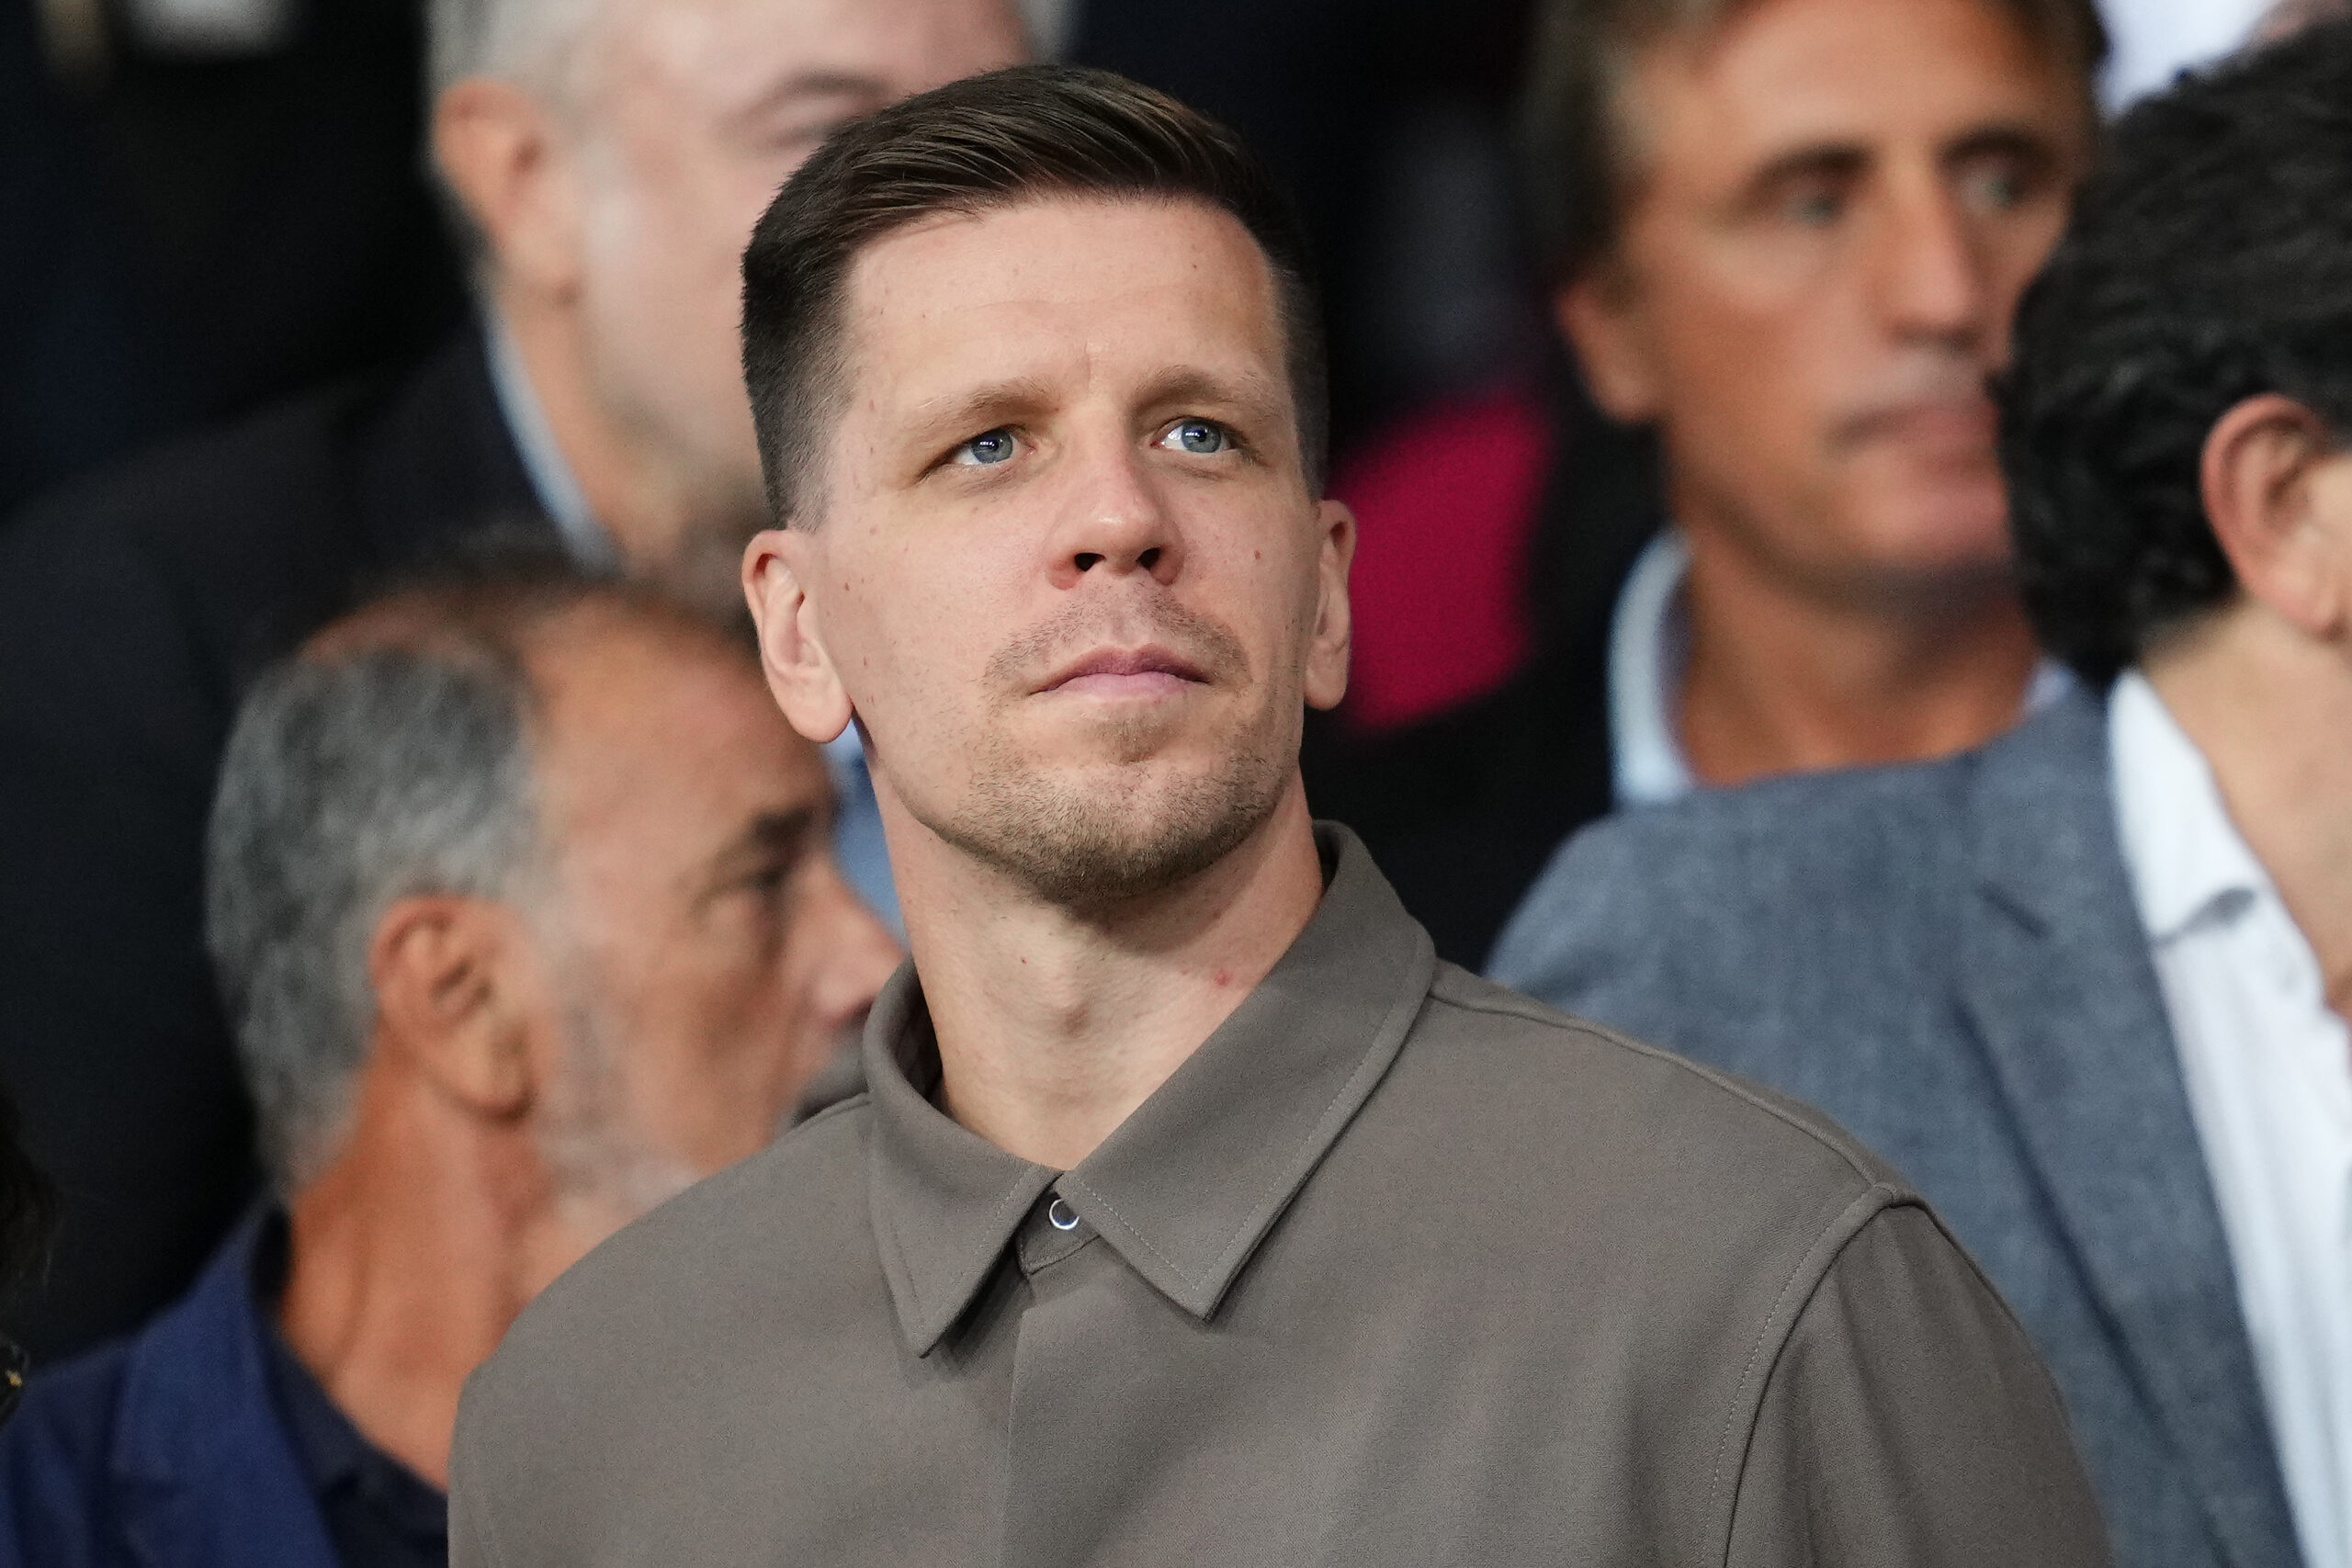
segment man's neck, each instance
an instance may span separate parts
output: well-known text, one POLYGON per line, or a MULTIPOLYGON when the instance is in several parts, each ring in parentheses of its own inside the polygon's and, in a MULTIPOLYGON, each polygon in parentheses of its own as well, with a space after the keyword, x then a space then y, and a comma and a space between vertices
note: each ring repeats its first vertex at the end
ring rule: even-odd
POLYGON ((1836 599, 1785 580, 1718 538, 1694 531, 1682 597, 1690 642, 1678 702, 1680 742, 1693 775, 1707 784, 1722 787, 1797 772, 1930 759, 1966 750, 2001 733, 2017 720, 2039 660, 2035 640, 2010 583, 1996 573, 1955 578, 1947 592, 1896 600, 1836 599))
POLYGON ((2352 1021, 2352 651, 2312 640, 2258 604, 2248 600, 2219 613, 2155 650, 2143 662, 2143 671, 2177 722, 2207 759, 2237 830, 2267 872, 2319 962, 2328 1004, 2352 1021))
MULTIPOLYGON (((731 515, 744 538, 766 524, 764 503, 752 482, 729 487, 666 446, 662 433, 645 420, 619 417, 600 394, 581 322, 563 304, 503 290, 492 299, 553 441, 596 525, 608 535, 629 570, 666 581, 694 598, 717 591, 700 580, 716 570, 699 558, 696 547, 707 537, 733 537, 736 529, 709 525, 714 514, 731 515)), ((738 598, 730 558, 724 573, 722 610, 738 598)))
POLYGON ((1181 886, 1104 911, 1080 914, 1046 901, 947 845, 910 818, 882 785, 892 843, 900 902, 943 1065, 942 1108, 960 1123, 1013 1155, 1057 1170, 1076 1167, 1193 1054, 1269 973, 1310 919, 1322 895, 1322 871, 1302 785, 1295 779, 1278 808, 1239 849, 1181 886))
POLYGON ((290 1348, 370 1443, 436 1485, 447 1487, 449 1447, 463 1381, 492 1350, 541 1281, 560 1270, 565 1249, 548 1203, 534 1201, 518 1213, 488 1195, 545 1190, 526 1168, 537 1165, 525 1133, 499 1134, 486 1143, 432 1097, 370 1067, 350 1142, 331 1168, 292 1200, 290 1259, 277 1321, 290 1348))

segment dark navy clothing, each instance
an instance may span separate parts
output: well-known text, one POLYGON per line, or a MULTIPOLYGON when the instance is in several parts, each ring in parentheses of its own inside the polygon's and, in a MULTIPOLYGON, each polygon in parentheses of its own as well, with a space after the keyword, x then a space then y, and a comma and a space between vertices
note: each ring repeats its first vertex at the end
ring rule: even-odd
MULTIPOLYGON (((445 1494, 368 1441, 273 1327, 266 1334, 270 1391, 343 1568, 445 1568, 447 1558, 447 1506, 445 1494)), ((271 1245, 266 1231, 254 1274, 256 1301, 276 1302, 283 1290, 283 1247, 271 1245)), ((283 1223, 270 1228, 283 1236, 283 1223)))
POLYGON ((273 1295, 284 1221, 274 1212, 254 1214, 235 1230, 187 1293, 141 1332, 36 1377, 17 1418, 0 1436, 0 1568, 417 1568, 447 1560, 437 1493, 368 1445, 284 1346, 262 1304, 273 1295))

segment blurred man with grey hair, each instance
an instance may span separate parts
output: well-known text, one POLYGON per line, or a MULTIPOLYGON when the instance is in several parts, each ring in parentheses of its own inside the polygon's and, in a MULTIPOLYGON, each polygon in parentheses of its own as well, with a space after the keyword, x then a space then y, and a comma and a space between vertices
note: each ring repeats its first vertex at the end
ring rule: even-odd
POLYGON ((240 1225, 190 1292, 134 1339, 93 1352, 40 1380, 0 1444, 0 1563, 440 1565, 447 1553, 443 1487, 459 1387, 526 1302, 602 1237, 694 1180, 762 1147, 897 962, 896 946, 841 881, 825 844, 831 796, 821 759, 776 713, 746 647, 650 593, 560 570, 511 567, 395 594, 331 628, 258 682, 232 729, 209 832, 208 926, 279 1197, 240 1225))
POLYGON ((250 1123, 198 934, 202 820, 242 672, 330 615, 354 581, 416 559, 495 519, 531 515, 578 558, 657 578, 713 611, 741 615, 735 561, 763 517, 755 443, 737 367, 738 258, 756 216, 788 173, 831 128, 910 93, 1016 58, 1024 42, 1010 0, 435 0, 433 153, 469 242, 482 310, 478 326, 410 372, 334 389, 158 455, 39 507, 0 535, 0 1072, 24 1103, 28 1141, 69 1194, 56 1267, 46 1292, 17 1316, 38 1359, 127 1328, 182 1289, 251 1190, 250 1123))
POLYGON ((488 311, 490 373, 539 500, 576 549, 647 569, 713 609, 740 614, 739 562, 745 541, 767 524, 757 451, 738 365, 740 259, 752 223, 786 174, 834 128, 910 92, 1016 58, 1020 33, 1009 5, 968 0, 432 0, 435 158, 478 254, 488 311))

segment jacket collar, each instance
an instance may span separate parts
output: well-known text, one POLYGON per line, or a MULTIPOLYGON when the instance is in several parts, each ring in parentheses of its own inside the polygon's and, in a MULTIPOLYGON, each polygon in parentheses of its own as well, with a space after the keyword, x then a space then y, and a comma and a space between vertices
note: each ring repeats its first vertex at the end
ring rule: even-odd
POLYGON ((2058 1217, 2151 1404, 2180 1451, 2229 1562, 2245 1565, 2296 1562, 2296 1542, 2223 1234, 2119 835, 2109 768, 2106 702, 2092 693, 2072 694, 1981 754, 1970 807, 1977 893, 1962 928, 1962 996, 2058 1217))
POLYGON ((216 1254, 189 1292, 141 1333, 130 1349, 114 1438, 113 1479, 126 1534, 153 1568, 219 1568, 263 1561, 293 1568, 335 1568, 337 1561, 322 1517, 277 1412, 267 1382, 266 1324, 254 1301, 252 1280, 254 1255, 276 1212, 266 1209, 248 1216, 216 1254))
POLYGON ((1149 1099, 1071 1172, 1058 1173, 1010 1156, 956 1124, 930 1102, 938 1072, 936 1046, 911 964, 886 987, 870 1018, 864 1048, 876 1125, 868 1174, 871 1213, 899 1323, 915 1353, 926 1356, 967 1308, 1030 1209, 1052 1189, 1155 1289, 1198 1319, 1211 1316, 1257 1247, 1384 1076, 1419 1012, 1436 968, 1433 949, 1350 831, 1326 824, 1316 830, 1328 874, 1318 910, 1268 976, 1149 1099))

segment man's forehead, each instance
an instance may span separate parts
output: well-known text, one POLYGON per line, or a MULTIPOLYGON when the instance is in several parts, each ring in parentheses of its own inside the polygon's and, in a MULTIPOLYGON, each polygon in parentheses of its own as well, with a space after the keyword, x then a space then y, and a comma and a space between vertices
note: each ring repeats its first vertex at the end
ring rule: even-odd
POLYGON ((1231 215, 1200 201, 1053 196, 976 213, 926 218, 879 239, 861 251, 846 279, 844 321, 854 394, 904 406, 952 396, 977 381, 1068 374, 1081 357, 1087 368, 1160 374, 1182 367, 1238 387, 1278 387, 1284 378, 1277 293, 1270 266, 1252 238, 1231 215))
POLYGON ((736 728, 764 728, 773 708, 755 666, 713 630, 591 605, 545 626, 526 645, 530 678, 540 697, 550 739, 559 745, 614 753, 623 747, 659 749, 683 736, 705 732, 720 739, 736 728))
POLYGON ((824 767, 814 748, 789 730, 753 668, 724 649, 697 637, 616 623, 577 626, 533 652, 544 700, 537 745, 542 791, 559 824, 622 823, 673 818, 681 828, 692 818, 699 832, 734 831, 746 811, 793 808, 824 798, 824 767))
POLYGON ((611 63, 617 73, 687 87, 720 113, 755 108, 765 99, 794 96, 888 100, 969 73, 1015 62, 1021 55, 1021 31, 1009 0, 605 0, 611 63))
POLYGON ((2086 102, 2081 84, 2053 52, 2028 34, 2017 12, 1998 0, 1752 0, 1702 34, 1662 40, 1641 51, 1629 80, 1623 110, 1636 158, 1668 146, 1707 152, 1711 162, 1772 158, 1814 145, 1866 147, 1883 140, 1917 137, 1960 139, 1996 126, 2064 126, 2080 114, 2086 102))

